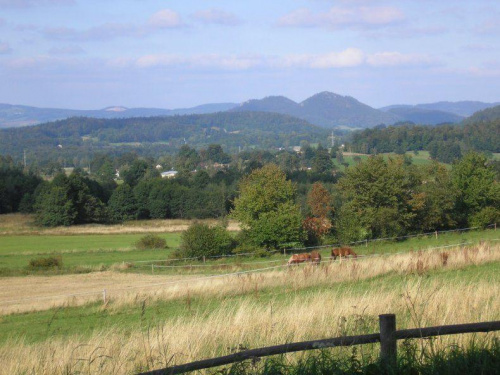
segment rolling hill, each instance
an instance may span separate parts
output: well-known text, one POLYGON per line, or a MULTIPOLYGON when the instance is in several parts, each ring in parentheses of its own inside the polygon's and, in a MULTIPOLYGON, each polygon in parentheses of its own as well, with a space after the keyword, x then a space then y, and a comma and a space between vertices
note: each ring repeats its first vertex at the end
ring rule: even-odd
MULTIPOLYGON (((464 121, 465 124, 472 124, 500 120, 500 105, 498 105, 493 107, 482 110, 475 113, 464 121)), ((500 129, 498 129, 497 133, 499 133, 500 129)))
POLYGON ((378 110, 360 102, 354 98, 347 96, 343 96, 329 92, 322 92, 312 96, 304 101, 297 103, 283 96, 274 96, 268 97, 258 100, 250 100, 230 110, 231 112, 259 111, 272 112, 286 114, 298 117, 316 125, 326 128, 332 128, 336 127, 347 128, 366 128, 375 126, 383 123, 389 125, 401 120, 398 116, 378 110))
POLYGON ((212 114, 112 119, 102 119, 82 117, 76 117, 43 124, 18 128, 0 129, 0 154, 9 155, 19 159, 25 149, 31 159, 35 157, 39 160, 57 160, 57 158, 70 158, 98 152, 122 153, 128 151, 134 151, 144 155, 156 155, 174 151, 184 144, 197 147, 203 147, 215 143, 223 145, 226 150, 236 150, 240 147, 267 148, 283 147, 300 144, 303 140, 315 143, 326 140, 329 134, 328 130, 316 126, 296 117, 274 113, 260 112, 219 112, 212 114))
POLYGON ((384 111, 398 116, 405 121, 410 121, 416 124, 435 125, 445 123, 458 123, 462 121, 464 117, 453 113, 436 110, 427 109, 409 105, 394 105, 380 109, 384 111))
POLYGON ((455 102, 441 101, 441 102, 422 104, 416 104, 417 107, 425 109, 442 111, 456 114, 460 116, 467 117, 478 111, 495 106, 499 105, 499 102, 492 103, 488 103, 477 101, 461 101, 455 102))
POLYGON ((41 108, 29 106, 4 104, 0 104, 0 128, 17 127, 31 125, 74 117, 111 118, 123 118, 140 117, 163 116, 212 113, 226 111, 238 105, 234 103, 217 103, 215 104, 206 104, 190 108, 173 109, 147 108, 128 108, 120 106, 109 107, 99 110, 81 110, 50 108, 41 108))

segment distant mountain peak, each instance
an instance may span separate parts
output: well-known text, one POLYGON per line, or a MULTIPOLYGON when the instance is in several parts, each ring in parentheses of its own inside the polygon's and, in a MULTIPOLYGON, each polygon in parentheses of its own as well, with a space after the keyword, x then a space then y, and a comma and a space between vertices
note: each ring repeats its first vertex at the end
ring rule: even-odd
POLYGON ((274 112, 298 117, 317 125, 328 128, 335 127, 363 128, 377 125, 381 123, 392 124, 400 120, 396 115, 380 111, 360 102, 354 98, 349 96, 344 96, 328 91, 323 91, 312 96, 299 103, 294 102, 294 101, 283 96, 274 96, 251 100, 243 103, 232 111, 257 111, 274 112))

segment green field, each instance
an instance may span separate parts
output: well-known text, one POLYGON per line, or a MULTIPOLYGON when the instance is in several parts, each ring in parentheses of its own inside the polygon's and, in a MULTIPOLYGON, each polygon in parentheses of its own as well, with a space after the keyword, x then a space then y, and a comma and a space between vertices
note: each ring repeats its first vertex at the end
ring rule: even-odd
MULTIPOLYGON (((167 260, 179 245, 181 232, 159 234, 166 239, 169 249, 163 250, 136 250, 133 244, 144 234, 96 234, 63 236, 65 235, 13 235, 1 236, 0 257, 0 276, 20 276, 33 273, 27 269, 29 261, 34 258, 61 255, 63 262, 62 270, 44 272, 50 274, 60 274, 88 272, 95 270, 104 270, 115 264, 154 260, 167 260)), ((439 234, 437 240, 434 234, 412 238, 402 241, 373 241, 359 244, 352 246, 358 254, 383 254, 404 251, 409 251, 469 242, 477 243, 481 240, 494 239, 500 237, 495 231, 490 229, 482 231, 474 230, 466 232, 455 232, 439 234)), ((243 269, 247 269, 251 267, 267 267, 273 264, 240 265, 246 263, 269 261, 282 259, 283 263, 287 258, 279 254, 272 256, 263 258, 245 257, 232 257, 208 261, 208 265, 213 264, 213 267, 158 269, 154 271, 166 274, 208 274, 225 269, 219 264, 230 264, 243 269)), ((127 272, 151 272, 150 268, 139 266, 130 268, 127 272)), ((329 258, 330 247, 319 250, 323 258, 329 258)), ((202 262, 190 261, 189 264, 202 264, 202 262)))
POLYGON ((136 250, 134 244, 145 234, 114 234, 106 235, 102 234, 74 235, 5 235, 0 237, 0 275, 19 275, 26 274, 25 270, 30 260, 34 258, 61 255, 63 260, 63 273, 78 272, 85 271, 85 267, 108 266, 117 263, 147 260, 166 259, 179 245, 181 232, 158 234, 162 238, 166 239, 169 249, 163 250, 136 250))
MULTIPOLYGON (((23 275, 28 274, 27 267, 30 260, 34 258, 61 255, 63 262, 63 269, 58 271, 50 271, 49 274, 73 273, 88 272, 94 270, 104 270, 114 264, 153 260, 167 260, 179 245, 180 239, 180 233, 165 233, 159 235, 166 239, 169 249, 163 250, 136 250, 133 244, 144 234, 76 235, 67 236, 61 235, 21 235, 1 236, 0 257, 0 275, 7 276, 23 275)), ((499 237, 494 230, 439 234, 437 240, 434 235, 422 236, 398 242, 390 241, 375 241, 352 246, 358 254, 377 254, 424 249, 429 247, 442 246, 464 242, 472 242, 476 243, 483 239, 490 239, 499 237)), ((240 267, 239 263, 270 261, 284 259, 280 254, 264 258, 242 257, 227 258, 209 261, 214 267, 195 268, 190 270, 185 268, 171 269, 158 269, 157 272, 172 274, 188 273, 193 274, 207 274, 221 269, 220 264, 233 264, 240 267)), ((149 268, 143 267, 134 267, 127 272, 151 272, 149 268)), ((329 257, 329 248, 319 250, 323 257, 329 257)), ((192 261, 188 264, 202 264, 192 261)), ((265 267, 265 264, 257 267, 265 267)), ((252 267, 250 265, 242 268, 252 267)))
MULTIPOLYGON (((179 318, 189 316, 207 316, 222 306, 237 306, 244 303, 249 299, 254 303, 264 306, 271 303, 288 305, 294 299, 302 297, 306 300, 313 293, 328 293, 330 299, 345 298, 346 290, 350 296, 361 296, 374 289, 379 293, 403 293, 405 284, 418 279, 419 275, 411 275, 403 280, 399 275, 388 274, 365 280, 341 282, 333 288, 329 285, 317 285, 296 290, 291 286, 278 288, 260 288, 257 297, 253 291, 227 295, 221 298, 211 299, 201 296, 194 296, 188 300, 182 298, 148 303, 145 309, 141 302, 116 309, 103 309, 100 302, 78 307, 69 307, 38 312, 6 315, 0 318, 0 343, 12 338, 22 338, 28 342, 42 341, 60 336, 80 335, 89 336, 105 327, 119 327, 124 335, 134 330, 171 322, 179 318)), ((497 262, 482 265, 450 270, 439 270, 426 273, 426 284, 431 285, 437 281, 452 284, 481 278, 496 283, 500 282, 500 275, 497 262)))
MULTIPOLYGON (((427 165, 432 163, 432 160, 428 151, 419 151, 417 156, 412 152, 406 152, 407 156, 411 157, 413 164, 418 165, 427 165)), ((355 158, 359 157, 361 160, 365 160, 370 157, 370 155, 364 154, 360 154, 356 155, 344 155, 344 162, 350 166, 356 164, 355 158)), ((335 167, 340 170, 344 170, 346 168, 338 162, 337 159, 333 159, 335 167)), ((382 155, 386 160, 390 157, 400 156, 394 153, 383 153, 382 155)))
MULTIPOLYGON (((258 262, 276 259, 283 261, 289 256, 229 258, 206 262, 216 266, 199 269, 155 269, 155 275, 131 274, 116 272, 102 273, 105 284, 94 284, 96 275, 65 275, 60 278, 31 276, 12 280, 13 292, 3 294, 4 306, 23 306, 4 311, 0 318, 0 356, 6 369, 14 373, 59 373, 63 367, 66 374, 89 373, 133 373, 165 367, 175 355, 174 363, 181 363, 228 354, 241 349, 331 337, 378 332, 377 314, 396 313, 400 328, 499 320, 498 297, 500 285, 499 259, 496 230, 489 230, 433 235, 396 242, 373 242, 354 247, 358 255, 387 254, 351 261, 280 268, 272 271, 242 275, 218 275, 244 268, 238 262, 258 262), (488 246, 462 247, 420 252, 416 250, 472 242, 477 244, 481 240, 490 240, 488 246), (92 299, 56 296, 60 291, 52 290, 63 281, 66 293, 92 293, 92 299), (100 290, 105 287, 109 291, 107 302, 103 304, 100 290), (47 293, 40 295, 30 289, 38 280, 42 285, 37 289, 47 293), (17 356, 31 358, 18 367, 17 356), (221 263, 233 263, 233 269, 218 268, 221 263), (201 274, 192 280, 175 275, 201 274), (220 277, 200 277, 205 274, 216 275, 220 277)), ((148 252, 101 250, 94 251, 90 249, 63 253, 66 264, 87 264, 107 255, 106 261, 114 262, 113 255, 152 255, 148 252)), ((458 334, 433 341, 436 349, 468 344, 470 336, 458 334)), ((361 349, 365 353, 375 354, 379 346, 369 345, 361 349)), ((151 269, 133 267, 125 272, 150 273, 151 269)), ((494 336, 481 335, 481 342, 489 344, 494 336)), ((359 361, 364 357, 358 353, 350 356, 359 361)), ((327 247, 321 251, 326 258, 329 251, 327 247)), ((257 264, 251 269, 269 266, 257 264)), ((300 358, 301 354, 295 354, 290 358, 300 358)))

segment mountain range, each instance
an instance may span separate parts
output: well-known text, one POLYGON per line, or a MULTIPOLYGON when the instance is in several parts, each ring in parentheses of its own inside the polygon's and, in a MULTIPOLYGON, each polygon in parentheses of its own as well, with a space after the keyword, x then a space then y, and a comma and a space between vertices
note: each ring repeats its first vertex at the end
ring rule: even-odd
POLYGON ((235 103, 218 103, 214 104, 205 104, 190 108, 169 109, 149 108, 128 108, 120 106, 109 107, 98 110, 76 110, 72 109, 40 108, 20 105, 0 104, 0 128, 17 127, 65 119, 73 117, 108 118, 106 119, 119 118, 150 117, 155 116, 166 116, 213 113, 226 111, 238 105, 235 103))
POLYGON ((203 114, 222 112, 269 112, 283 114, 299 118, 315 125, 325 128, 339 128, 343 129, 368 128, 381 124, 391 125, 400 122, 412 122, 418 124, 434 125, 444 123, 458 123, 477 111, 500 104, 474 101, 442 102, 412 105, 394 105, 376 109, 365 104, 350 96, 344 96, 329 92, 321 92, 310 97, 299 103, 283 96, 271 96, 260 99, 252 99, 240 104, 234 103, 218 103, 206 104, 190 108, 171 109, 145 108, 108 107, 100 110, 82 110, 47 108, 40 108, 20 105, 0 104, 0 128, 17 127, 31 125, 74 117, 102 118, 106 119, 203 114))
POLYGON ((401 120, 397 115, 380 111, 360 102, 354 98, 347 96, 343 96, 329 92, 322 92, 312 96, 304 101, 297 103, 283 96, 274 96, 268 97, 258 100, 250 100, 229 111, 237 112, 250 111, 273 112, 294 116, 305 120, 311 123, 322 127, 331 128, 337 127, 344 128, 363 128, 372 127, 381 124, 392 124, 401 120))

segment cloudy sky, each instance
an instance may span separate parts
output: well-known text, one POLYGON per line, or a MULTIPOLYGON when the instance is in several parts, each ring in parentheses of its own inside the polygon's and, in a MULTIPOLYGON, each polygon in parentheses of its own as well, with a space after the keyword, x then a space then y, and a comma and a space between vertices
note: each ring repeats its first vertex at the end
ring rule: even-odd
POLYGON ((317 92, 328 91, 351 96, 374 107, 400 103, 416 104, 444 100, 463 100, 500 101, 500 6, 498 0, 418 0, 262 0, 245 1, 223 0, 0 0, 0 103, 22 104, 49 107, 95 109, 110 106, 177 108, 217 102, 236 102, 272 95, 282 95, 300 101, 317 92))

